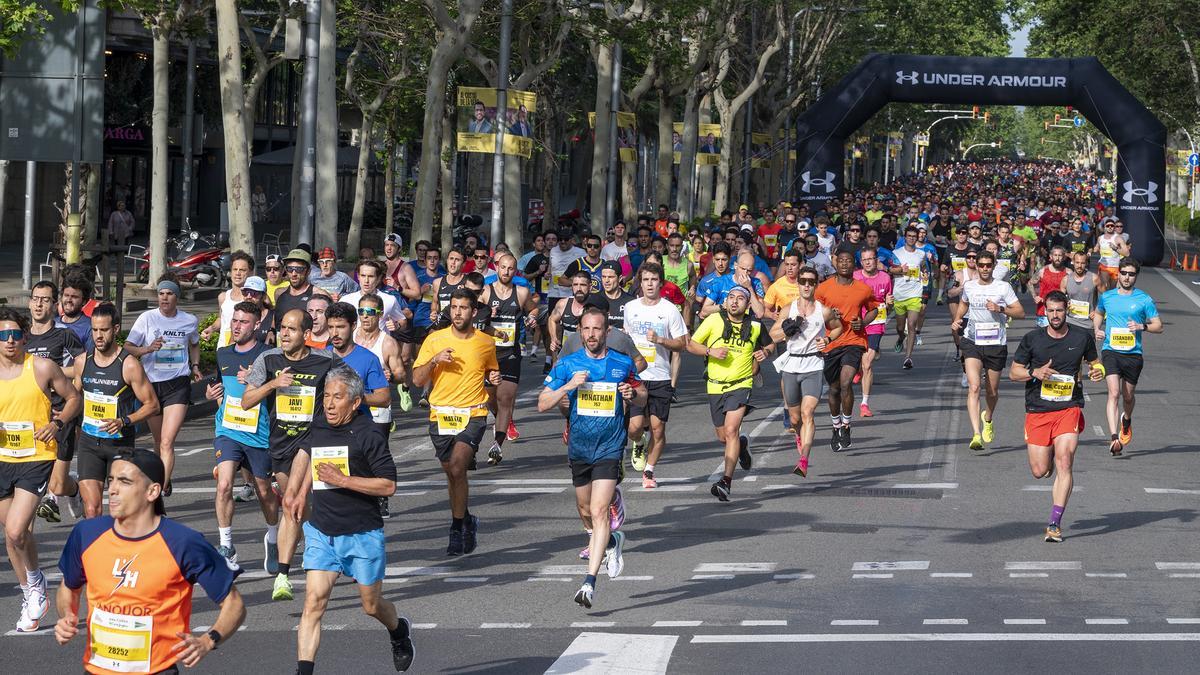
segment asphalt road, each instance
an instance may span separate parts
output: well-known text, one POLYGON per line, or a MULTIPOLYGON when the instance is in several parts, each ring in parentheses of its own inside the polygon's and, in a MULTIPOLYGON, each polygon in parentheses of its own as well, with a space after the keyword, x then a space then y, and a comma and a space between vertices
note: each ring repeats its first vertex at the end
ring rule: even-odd
MULTIPOLYGON (((627 481, 626 566, 620 579, 600 578, 594 608, 587 612, 571 601, 584 573, 576 552, 587 543, 575 514, 558 415, 534 413, 531 401, 540 385, 540 363, 527 363, 517 418, 523 437, 508 446, 504 463, 472 474, 472 509, 481 519, 479 551, 459 560, 444 557, 448 519, 444 482, 415 411, 391 437, 401 476, 387 529, 389 560, 385 594, 416 624, 417 672, 795 672, 1009 672, 1038 669, 1065 672, 1187 671, 1194 667, 1195 641, 1200 640, 1200 554, 1194 545, 1200 488, 1191 455, 1199 446, 1195 336, 1200 330, 1200 300, 1190 274, 1170 277, 1148 268, 1139 284, 1157 300, 1168 332, 1149 337, 1132 444, 1119 460, 1107 453, 1102 385, 1088 384, 1087 426, 1076 461, 1076 489, 1064 519, 1065 543, 1046 544, 1041 536, 1050 505, 1049 483, 1031 478, 1022 439, 1023 405, 1019 384, 1003 381, 995 444, 977 456, 966 448, 970 433, 944 307, 932 308, 914 370, 904 373, 887 337, 872 399, 875 418, 855 421, 855 448, 832 455, 823 405, 809 479, 790 474, 796 452, 784 430, 776 377, 769 367, 744 428, 753 438, 755 467, 735 477, 731 503, 720 503, 707 492, 720 461, 699 376, 699 360, 687 356, 680 404, 673 408, 657 491, 627 481)), ((234 539, 247 572, 238 581, 250 609, 245 629, 200 665, 207 672, 292 673, 295 629, 303 602, 274 603, 261 564, 262 521, 255 503, 238 505, 234 539)), ((342 582, 325 617, 319 672, 391 672, 386 634, 361 612, 353 585, 342 582)), ((216 539, 211 500, 211 421, 192 421, 182 435, 170 515, 216 539)), ((8 657, 48 672, 76 671, 83 641, 59 649, 45 632, 0 637, 8 657)), ((44 567, 51 570, 71 524, 38 527, 44 567)), ((15 621, 20 599, 15 585, 0 589, 0 616, 15 621)), ((214 608, 198 591, 194 626, 208 625, 214 608)), ((1015 322, 1010 350, 1032 321, 1015 322)))

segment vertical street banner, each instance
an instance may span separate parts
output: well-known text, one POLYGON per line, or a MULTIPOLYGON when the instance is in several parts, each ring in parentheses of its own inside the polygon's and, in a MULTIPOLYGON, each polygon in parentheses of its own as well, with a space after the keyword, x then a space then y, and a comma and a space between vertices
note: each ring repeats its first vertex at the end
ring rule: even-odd
POLYGON ((794 162, 796 159, 796 152, 795 148, 796 144, 796 132, 794 129, 790 139, 786 137, 787 133, 787 129, 781 129, 777 131, 777 141, 788 149, 788 160, 794 162))
MULTIPOLYGON (((635 113, 617 112, 617 141, 618 153, 620 161, 626 163, 637 163, 637 134, 636 117, 635 113)), ((596 116, 594 112, 588 112, 588 128, 594 130, 596 116)))
POLYGON ((459 87, 457 95, 457 144, 459 152, 493 153, 495 149, 496 135, 499 125, 503 125, 504 132, 503 149, 504 154, 519 156, 527 159, 531 157, 533 144, 532 133, 533 116, 536 111, 537 93, 512 90, 506 92, 506 110, 501 113, 496 109, 497 89, 473 87, 459 87))
POLYGON ((683 123, 675 121, 672 125, 672 136, 673 162, 676 166, 681 163, 681 155, 683 147, 683 123))
POLYGON ((769 168, 772 151, 770 135, 766 133, 752 133, 752 150, 751 167, 755 169, 764 169, 769 168))
MULTIPOLYGON (((697 147, 696 166, 715 166, 719 164, 722 138, 720 124, 702 123, 699 126, 699 137, 697 147)), ((683 123, 677 122, 673 124, 672 140, 674 153, 674 163, 679 165, 683 146, 683 123)))

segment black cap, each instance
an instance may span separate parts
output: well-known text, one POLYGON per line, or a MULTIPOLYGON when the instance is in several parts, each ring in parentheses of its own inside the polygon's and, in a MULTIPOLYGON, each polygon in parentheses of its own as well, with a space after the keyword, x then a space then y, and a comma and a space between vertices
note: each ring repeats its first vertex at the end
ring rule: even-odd
POLYGON ((600 269, 601 271, 606 270, 610 270, 620 276, 621 272, 621 268, 619 262, 609 260, 601 264, 600 269))
POLYGON ((594 307, 606 313, 609 311, 609 302, 606 296, 602 293, 591 293, 585 300, 583 304, 585 309, 592 307, 594 307))
MULTIPOLYGON (((165 467, 160 457, 155 453, 142 449, 131 449, 120 452, 113 461, 124 461, 134 464, 149 480, 152 484, 156 483, 165 489, 166 481, 165 467)), ((165 515, 165 506, 161 492, 154 504, 154 513, 160 516, 165 515)))

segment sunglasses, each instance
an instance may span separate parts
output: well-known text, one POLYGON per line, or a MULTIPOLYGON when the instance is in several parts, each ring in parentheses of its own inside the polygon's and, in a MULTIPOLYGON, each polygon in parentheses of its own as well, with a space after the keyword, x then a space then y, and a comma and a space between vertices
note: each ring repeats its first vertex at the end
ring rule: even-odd
MULTIPOLYGON (((1138 272, 1119 271, 1119 275, 1125 277, 1138 277, 1138 272)), ((3 331, 0 331, 0 341, 2 341, 6 338, 3 337, 3 331)))
POLYGON ((798 285, 809 286, 815 286, 819 283, 816 279, 809 277, 804 277, 797 280, 798 285))
POLYGON ((476 260, 487 260, 489 256, 485 255, 481 255, 483 256, 474 256, 472 257, 476 260))
POLYGON ((263 292, 255 290, 243 289, 242 292, 243 295, 248 297, 253 296, 255 297, 264 295, 263 292))
POLYGON ((378 308, 370 307, 361 307, 356 310, 359 316, 369 317, 374 316, 381 314, 382 310, 378 308))
POLYGON ((600 248, 600 245, 595 243, 585 243, 584 247, 590 249, 596 248, 600 248))
POLYGON ((993 263, 977 263, 977 267, 984 268, 992 268, 996 265, 993 263))
POLYGON ((849 229, 849 232, 853 233, 857 233, 861 232, 861 229, 856 228, 853 228, 849 229))
POLYGON ((968 260, 973 260, 977 259, 977 256, 971 255, 969 255, 964 257, 968 260))
POLYGON ((282 266, 273 266, 269 265, 264 268, 268 271, 278 271, 282 270, 282 266))
POLYGON ((24 331, 20 329, 8 329, 4 330, 0 330, 0 342, 8 342, 9 340, 18 341, 22 340, 24 337, 24 331))
POLYGON ((301 273, 305 271, 307 267, 300 265, 289 265, 285 268, 288 273, 301 273))
POLYGON ((796 220, 792 219, 788 219, 784 222, 791 224, 796 222, 796 220))

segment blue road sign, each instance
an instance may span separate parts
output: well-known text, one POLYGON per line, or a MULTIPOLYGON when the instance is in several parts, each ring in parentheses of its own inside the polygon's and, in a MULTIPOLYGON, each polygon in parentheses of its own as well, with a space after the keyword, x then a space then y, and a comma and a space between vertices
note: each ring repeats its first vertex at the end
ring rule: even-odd
POLYGON ((1085 119, 1081 117, 1074 117, 1073 122, 1075 127, 1083 127, 1085 123, 1085 119))
POLYGON ((1188 158, 1188 162, 1189 166, 1194 167, 1200 166, 1200 154, 1192 153, 1188 158))

